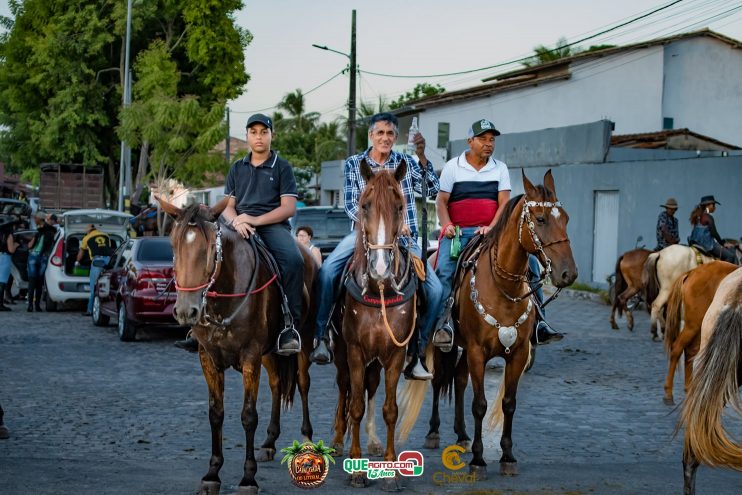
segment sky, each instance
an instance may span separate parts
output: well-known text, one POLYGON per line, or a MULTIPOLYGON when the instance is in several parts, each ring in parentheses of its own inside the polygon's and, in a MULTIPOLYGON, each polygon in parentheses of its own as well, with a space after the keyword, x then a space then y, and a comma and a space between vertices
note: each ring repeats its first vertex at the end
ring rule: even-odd
MULTIPOLYGON (((428 78, 396 78, 373 75, 362 71, 399 75, 426 75, 456 72, 485 67, 531 55, 536 45, 554 46, 561 36, 572 42, 610 28, 665 5, 676 4, 643 19, 580 44, 585 48, 592 44, 628 44, 707 27, 742 41, 742 0, 565 0, 521 0, 517 2, 494 0, 405 0, 346 1, 342 0, 245 0, 243 9, 236 14, 237 24, 250 30, 255 38, 245 51, 245 63, 250 79, 241 96, 230 103, 230 131, 233 136, 245 138, 245 124, 250 114, 260 111, 270 114, 284 95, 299 88, 306 93, 307 110, 321 112, 323 122, 347 116, 348 74, 337 75, 349 64, 346 56, 314 48, 312 44, 324 45, 344 53, 350 53, 351 11, 357 10, 357 61, 360 71, 357 86, 357 100, 376 103, 380 96, 390 101, 422 82, 441 85, 448 90, 462 89, 480 84, 482 78, 517 68, 518 64, 462 75, 428 78), (331 78, 324 86, 309 91, 331 78)), ((7 0, 0 0, 0 14, 8 14, 7 0)))

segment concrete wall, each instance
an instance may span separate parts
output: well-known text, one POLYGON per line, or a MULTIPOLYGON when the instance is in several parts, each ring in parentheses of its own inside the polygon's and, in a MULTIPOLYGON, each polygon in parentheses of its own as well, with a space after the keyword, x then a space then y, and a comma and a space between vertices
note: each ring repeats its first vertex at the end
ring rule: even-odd
POLYGON ((706 135, 727 143, 742 146, 742 49, 732 47, 718 40, 707 38, 697 38, 678 42, 667 46, 664 53, 665 81, 662 108, 663 116, 674 118, 674 128, 689 128, 695 132, 706 135))
MULTIPOLYGON (((450 122, 450 140, 465 139, 468 128, 475 120, 486 118, 491 119, 502 133, 512 133, 579 124, 604 119, 612 120, 616 124, 615 133, 620 134, 657 131, 662 127, 663 48, 659 46, 572 65, 572 79, 507 92, 494 96, 438 107, 429 108, 420 113, 421 131, 428 141, 430 148, 435 150, 438 122, 450 122)), ((437 153, 445 158, 446 150, 438 148, 437 153)))
POLYGON ((342 194, 343 182, 343 160, 335 160, 331 161, 326 161, 321 163, 320 182, 321 187, 320 192, 320 206, 334 206, 333 196, 337 197, 337 193, 342 194))

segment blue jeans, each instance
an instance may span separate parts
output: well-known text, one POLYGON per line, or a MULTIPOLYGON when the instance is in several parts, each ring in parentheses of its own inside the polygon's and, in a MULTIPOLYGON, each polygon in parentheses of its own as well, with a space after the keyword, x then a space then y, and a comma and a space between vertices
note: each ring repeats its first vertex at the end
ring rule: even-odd
MULTIPOLYGON (((323 263, 319 271, 316 296, 319 302, 316 323, 315 336, 319 339, 323 338, 329 321, 331 309, 336 297, 336 289, 343 270, 354 251, 356 240, 355 230, 343 238, 334 250, 323 263)), ((426 279, 423 286, 428 308, 438 308, 442 302, 442 286, 434 271, 428 266, 426 279)), ((425 349, 433 325, 437 316, 436 311, 427 310, 422 317, 420 337, 420 348, 425 349)), ((412 251, 419 256, 421 252, 420 248, 415 242, 412 251)), ((414 340, 410 343, 410 348, 414 349, 417 344, 414 340)))
MULTIPOLYGON (((541 266, 536 256, 532 255, 529 255, 528 262, 528 266, 529 270, 533 275, 533 279, 529 279, 529 283, 531 288, 535 286, 540 277, 541 273, 541 266)), ((540 286, 534 293, 536 298, 540 305, 542 305, 544 300, 543 297, 543 292, 540 286)))
POLYGON ((30 282, 30 280, 43 279, 47 265, 48 257, 44 255, 40 254, 30 253, 28 258, 27 267, 28 278, 30 282))
POLYGON ((92 313, 93 309, 93 305, 95 293, 95 287, 97 280, 104 269, 104 267, 100 266, 95 266, 95 261, 102 261, 103 266, 109 262, 110 257, 106 256, 94 256, 91 265, 89 274, 90 294, 87 309, 88 313, 92 313))

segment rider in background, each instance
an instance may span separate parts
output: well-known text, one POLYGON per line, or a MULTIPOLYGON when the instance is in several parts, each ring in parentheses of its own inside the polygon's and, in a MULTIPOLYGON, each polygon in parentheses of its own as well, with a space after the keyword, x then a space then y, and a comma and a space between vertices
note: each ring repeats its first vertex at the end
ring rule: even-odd
POLYGON ((678 244, 680 240, 679 235, 678 219, 674 215, 678 208, 678 204, 675 198, 669 198, 661 207, 666 208, 658 216, 656 231, 657 246, 654 251, 658 251, 670 245, 678 244))
POLYGON ((702 197, 700 202, 691 213, 690 220, 693 230, 689 239, 689 244, 697 244, 711 255, 725 261, 732 263, 737 262, 734 252, 730 249, 723 247, 723 240, 717 231, 712 213, 716 211, 716 205, 721 203, 717 202, 712 194, 702 197))
MULTIPOLYGON (((469 149, 446 164, 440 177, 440 190, 436 202, 439 220, 443 228, 443 237, 439 246, 437 273, 443 286, 444 303, 438 313, 439 326, 433 336, 433 344, 445 350, 453 344, 453 325, 450 318, 450 309, 454 303, 450 297, 457 260, 451 258, 450 253, 456 226, 460 227, 461 251, 474 236, 487 234, 497 221, 505 204, 510 200, 511 183, 507 164, 492 157, 496 136, 501 135, 490 120, 482 119, 473 123, 468 132, 469 149)), ((562 339, 563 335, 553 330, 539 312, 537 328, 535 333, 536 343, 543 344, 562 339)), ((540 278, 541 267, 536 257, 529 254, 529 277, 533 287, 540 278)), ((540 287, 535 293, 539 303, 544 302, 540 287)))

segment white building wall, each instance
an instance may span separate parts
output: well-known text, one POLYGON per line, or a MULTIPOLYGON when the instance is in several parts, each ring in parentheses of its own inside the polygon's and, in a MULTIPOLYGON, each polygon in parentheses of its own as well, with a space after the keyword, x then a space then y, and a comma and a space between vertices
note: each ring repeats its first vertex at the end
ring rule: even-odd
MULTIPOLYGON (((435 143, 439 122, 450 122, 450 140, 466 138, 466 133, 471 123, 478 119, 490 118, 502 133, 519 132, 591 122, 607 118, 616 123, 614 134, 650 132, 662 129, 662 103, 664 52, 661 45, 610 57, 595 59, 571 65, 572 79, 510 91, 490 97, 430 108, 420 113, 421 131, 429 143, 435 143)), ((437 149, 438 153, 445 156, 445 149, 437 149)))
POLYGON ((674 118, 674 128, 688 128, 695 132, 706 135, 727 143, 742 146, 742 49, 732 47, 718 40, 707 38, 698 38, 674 43, 665 47, 665 88, 663 102, 663 117, 674 118))

